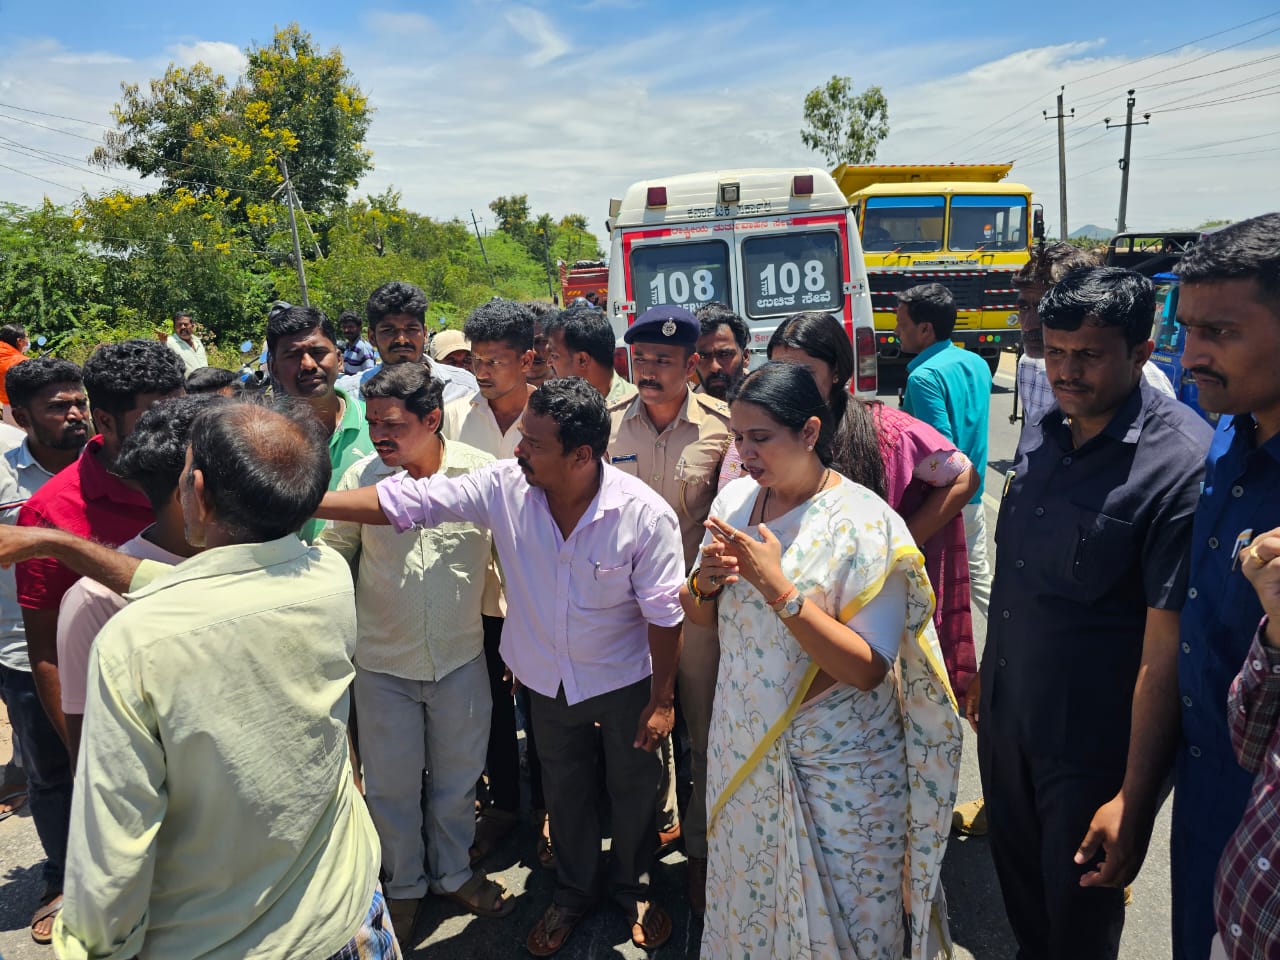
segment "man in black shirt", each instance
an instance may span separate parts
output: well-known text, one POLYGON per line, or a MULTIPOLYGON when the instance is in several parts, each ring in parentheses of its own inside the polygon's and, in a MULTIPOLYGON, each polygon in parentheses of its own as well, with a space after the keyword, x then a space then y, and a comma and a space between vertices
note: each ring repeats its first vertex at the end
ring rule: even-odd
POLYGON ((979 754, 993 854, 1009 918, 1024 958, 1116 958, 1124 918, 1122 890, 1141 866, 1178 734, 1177 651, 1179 611, 1185 594, 1192 519, 1212 430, 1189 409, 1144 383, 1142 369, 1152 350, 1153 287, 1142 275, 1115 268, 1087 268, 1070 273, 1040 302, 1047 372, 1057 405, 1024 431, 1004 492, 996 533, 997 553, 988 635, 980 676, 967 695, 978 711, 979 754))

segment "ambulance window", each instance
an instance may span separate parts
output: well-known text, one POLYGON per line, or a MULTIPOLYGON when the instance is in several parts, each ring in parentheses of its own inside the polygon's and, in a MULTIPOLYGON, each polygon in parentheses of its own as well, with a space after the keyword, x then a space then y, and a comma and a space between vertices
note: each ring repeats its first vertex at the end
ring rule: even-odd
POLYGON ((746 239, 742 245, 742 266, 747 315, 753 318, 795 313, 808 310, 835 311, 843 307, 843 279, 840 238, 833 230, 790 233, 746 239))
POLYGON ((633 291, 637 315, 656 305, 671 304, 695 310, 712 300, 731 305, 728 278, 728 245, 721 241, 703 242, 644 246, 633 249, 630 259, 633 291))
POLYGON ((1019 196, 969 196, 952 196, 948 249, 956 251, 984 250, 989 251, 1004 251, 1025 249, 1027 245, 1025 227, 1027 219, 1027 198, 1019 196))
POLYGON ((929 252, 942 250, 945 198, 941 196, 888 196, 867 198, 865 215, 861 234, 863 249, 870 252, 929 252))

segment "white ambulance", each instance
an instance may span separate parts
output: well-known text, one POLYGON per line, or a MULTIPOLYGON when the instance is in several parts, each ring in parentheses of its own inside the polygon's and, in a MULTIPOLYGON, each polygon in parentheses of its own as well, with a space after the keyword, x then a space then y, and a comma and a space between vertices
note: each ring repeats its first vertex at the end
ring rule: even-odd
POLYGON ((723 302, 744 318, 751 332, 750 350, 762 358, 772 333, 787 317, 810 310, 835 314, 842 321, 854 347, 856 363, 851 390, 868 400, 876 394, 877 382, 873 313, 860 241, 847 199, 827 172, 816 168, 723 170, 673 176, 636 183, 610 205, 609 311, 620 333, 644 311, 658 304, 675 304, 694 310, 711 301, 723 302))

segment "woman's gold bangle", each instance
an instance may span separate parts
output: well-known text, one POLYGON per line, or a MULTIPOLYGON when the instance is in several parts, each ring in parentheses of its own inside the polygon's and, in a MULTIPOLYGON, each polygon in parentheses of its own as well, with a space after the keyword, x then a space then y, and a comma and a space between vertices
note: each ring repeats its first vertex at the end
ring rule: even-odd
POLYGON ((699 568, 695 568, 690 574, 687 580, 687 585, 691 595, 697 604, 700 605, 717 597, 723 591, 723 585, 718 586, 715 590, 709 593, 704 593, 699 590, 696 583, 699 568))

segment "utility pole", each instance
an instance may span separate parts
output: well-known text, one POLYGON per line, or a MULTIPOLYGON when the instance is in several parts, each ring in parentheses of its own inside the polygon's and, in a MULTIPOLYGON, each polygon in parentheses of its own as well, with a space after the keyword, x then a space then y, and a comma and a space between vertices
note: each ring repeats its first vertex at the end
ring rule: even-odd
POLYGON ((540 231, 542 236, 544 248, 544 258, 549 297, 554 297, 551 263, 549 256, 549 249, 547 231, 544 229, 540 231))
MULTIPOLYGON (((1136 102, 1134 89, 1129 89, 1127 93, 1127 111, 1126 120, 1123 126, 1125 131, 1124 154, 1119 163, 1122 174, 1121 192, 1117 228, 1117 232, 1124 232, 1126 225, 1127 202, 1130 168, 1132 128, 1137 125, 1145 125, 1149 123, 1150 113, 1143 114, 1143 121, 1135 123, 1133 119, 1133 113, 1136 102)), ((1103 118, 1107 129, 1113 129, 1109 118, 1103 118)))
MULTIPOLYGON (((1057 97, 1057 113, 1053 119, 1057 119, 1058 137, 1060 203, 1060 222, 1059 239, 1063 241, 1068 240, 1069 232, 1067 214, 1067 187, 1065 141, 1065 120, 1068 115, 1064 113, 1064 93, 1065 87, 1060 87, 1060 91, 1057 97)), ((1046 111, 1042 111, 1046 120, 1051 119, 1046 111)), ((1074 117, 1074 107, 1069 116, 1074 117)))
POLYGON ((473 208, 470 212, 473 222, 473 226, 477 239, 490 279, 491 287, 496 287, 492 269, 487 257, 474 212, 473 208))
POLYGON ((304 267, 302 259, 299 235, 295 210, 298 203, 289 175, 285 159, 281 156, 278 161, 284 182, 288 204, 289 220, 292 238, 293 255, 299 282, 302 303, 304 307, 310 307, 304 267))

